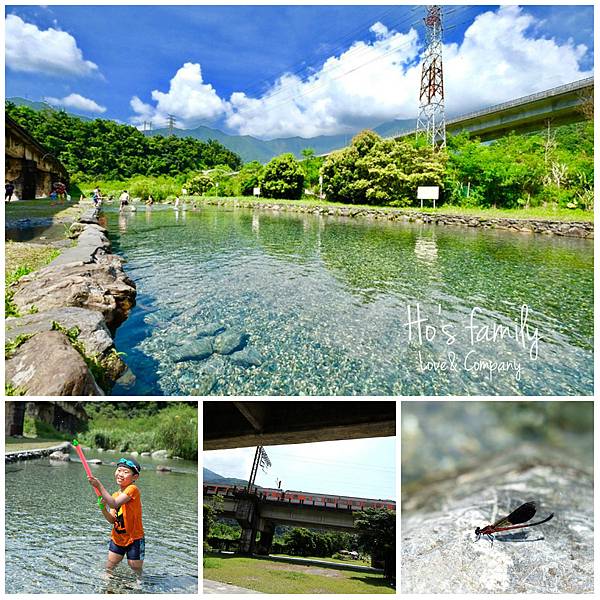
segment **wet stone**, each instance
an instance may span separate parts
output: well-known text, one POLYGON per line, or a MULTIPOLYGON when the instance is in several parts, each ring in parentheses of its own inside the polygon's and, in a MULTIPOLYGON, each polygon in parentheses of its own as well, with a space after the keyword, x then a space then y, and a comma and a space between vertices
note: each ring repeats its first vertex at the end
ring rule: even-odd
POLYGON ((230 330, 217 336, 214 341, 214 351, 220 354, 225 355, 231 354, 245 347, 248 340, 248 334, 242 331, 236 330, 230 330))
POLYGON ((207 338, 202 338, 202 339, 186 343, 174 349, 172 357, 175 362, 189 361, 194 360, 203 360, 209 357, 213 354, 213 343, 211 339, 207 338))
POLYGON ((259 366, 263 363, 263 358, 261 354, 255 349, 251 347, 247 347, 240 351, 231 354, 230 358, 232 362, 243 367, 259 366))
POLYGON ((200 326, 195 332, 197 337, 210 337, 215 336, 225 331, 225 327, 219 323, 216 322, 200 326))

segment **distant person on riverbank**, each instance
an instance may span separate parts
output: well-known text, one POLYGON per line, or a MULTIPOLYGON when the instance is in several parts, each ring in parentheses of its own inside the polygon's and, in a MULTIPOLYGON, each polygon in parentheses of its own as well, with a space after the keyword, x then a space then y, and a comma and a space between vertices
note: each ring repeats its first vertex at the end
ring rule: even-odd
POLYGON ((15 187, 13 183, 9 182, 5 184, 5 201, 11 202, 12 196, 14 192, 15 187))
POLYGON ((120 203, 120 207, 119 210, 122 211, 124 210, 124 207, 128 205, 130 197, 127 191, 128 190, 123 190, 119 198, 120 203))
POLYGON ((177 210, 179 209, 180 205, 180 198, 177 196, 176 196, 174 204, 174 208, 177 210))
POLYGON ((147 206, 151 206, 154 204, 154 200, 152 195, 150 194, 147 199, 146 204, 147 206))
POLYGON ((139 477, 141 468, 138 462, 132 459, 122 458, 118 461, 115 473, 115 480, 120 489, 111 495, 96 477, 88 477, 89 484, 100 492, 104 504, 102 511, 104 518, 113 525, 109 547, 106 569, 110 571, 121 562, 126 554, 128 564, 133 571, 141 576, 145 552, 145 544, 144 531, 142 523, 142 508, 140 491, 134 483, 139 477))

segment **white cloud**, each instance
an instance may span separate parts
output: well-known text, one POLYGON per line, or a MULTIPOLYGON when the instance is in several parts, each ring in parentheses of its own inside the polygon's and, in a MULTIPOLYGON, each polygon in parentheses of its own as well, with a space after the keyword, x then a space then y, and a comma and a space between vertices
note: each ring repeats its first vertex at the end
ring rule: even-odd
POLYGON ((371 42, 357 41, 341 55, 327 59, 320 70, 303 81, 294 75, 283 75, 261 99, 251 98, 242 93, 234 93, 230 99, 232 110, 226 124, 240 133, 264 137, 278 137, 298 135, 305 137, 354 131, 359 128, 395 118, 409 118, 414 111, 415 87, 418 83, 418 69, 414 62, 417 52, 418 35, 414 29, 405 34, 389 30, 379 22, 370 27, 376 38, 371 42))
POLYGON ((494 12, 490 11, 480 14, 466 31, 462 45, 450 44, 444 48, 445 89, 447 113, 458 114, 502 102, 592 75, 592 72, 581 71, 579 64, 588 50, 584 45, 574 45, 572 41, 562 44, 552 38, 532 37, 527 32, 538 31, 539 21, 518 6, 504 6, 494 12))
POLYGON ((51 28, 42 31, 35 25, 24 21, 16 15, 7 15, 5 22, 6 41, 5 46, 6 65, 12 70, 33 73, 42 73, 48 75, 63 75, 84 76, 98 73, 98 66, 94 63, 83 58, 82 52, 78 47, 75 38, 66 32, 51 28))
POLYGON ((63 98, 45 97, 45 101, 53 105, 80 110, 85 112, 102 113, 106 112, 107 108, 98 104, 94 101, 77 94, 73 93, 63 98))
MULTIPOLYGON (((415 29, 400 34, 377 21, 370 29, 374 37, 371 41, 357 41, 345 52, 327 59, 318 71, 303 80, 294 74, 284 73, 263 96, 254 98, 240 91, 232 93, 228 101, 220 98, 212 86, 203 82, 199 63, 185 63, 172 79, 169 92, 152 91, 156 106, 144 103, 136 96, 130 102, 136 114, 131 121, 138 124, 146 120, 165 121, 167 114, 172 113, 183 125, 224 118, 228 130, 265 139, 292 136, 310 137, 352 132, 390 120, 417 118, 420 78, 419 53, 424 49, 415 29)), ((585 71, 579 66, 589 50, 583 45, 575 45, 572 40, 562 43, 553 38, 541 38, 542 22, 518 6, 504 6, 494 11, 490 10, 479 15, 468 28, 461 43, 446 44, 443 49, 446 110, 449 116, 464 113, 592 75, 592 71, 585 71)))
POLYGON ((161 124, 165 122, 170 113, 176 117, 178 125, 187 127, 195 125, 202 121, 211 121, 221 116, 227 109, 227 103, 219 97, 212 85, 203 83, 200 64, 186 62, 177 72, 170 82, 169 91, 165 93, 158 90, 152 91, 152 98, 156 103, 156 107, 143 102, 135 95, 129 103, 137 114, 132 119, 132 123, 140 123, 146 120, 151 120, 161 124))

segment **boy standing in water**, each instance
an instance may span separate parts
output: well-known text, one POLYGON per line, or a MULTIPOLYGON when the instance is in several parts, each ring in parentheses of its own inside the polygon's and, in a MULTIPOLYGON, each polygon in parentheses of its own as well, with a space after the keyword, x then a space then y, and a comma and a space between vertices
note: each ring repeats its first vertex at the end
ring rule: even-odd
POLYGON ((127 554, 128 564, 137 574, 141 576, 145 551, 145 542, 142 521, 141 493, 134 483, 138 478, 141 470, 139 463, 132 459, 121 458, 118 462, 115 474, 115 479, 120 490, 110 495, 98 479, 94 477, 88 477, 89 483, 99 491, 105 504, 102 509, 102 513, 106 520, 113 525, 106 568, 111 571, 127 554))

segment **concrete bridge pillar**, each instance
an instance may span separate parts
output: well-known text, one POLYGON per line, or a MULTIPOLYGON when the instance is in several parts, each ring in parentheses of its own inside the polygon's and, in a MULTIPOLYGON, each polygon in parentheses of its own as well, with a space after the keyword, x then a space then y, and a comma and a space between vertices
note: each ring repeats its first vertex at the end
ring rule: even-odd
POLYGON ((235 511, 235 517, 242 529, 239 544, 239 552, 242 554, 250 554, 254 553, 256 540, 258 516, 257 503, 256 497, 243 497, 238 499, 235 511))
POLYGON ((264 555, 268 555, 272 552, 272 547, 275 530, 275 524, 271 521, 266 521, 260 518, 258 530, 260 531, 260 537, 256 551, 257 554, 264 555))

